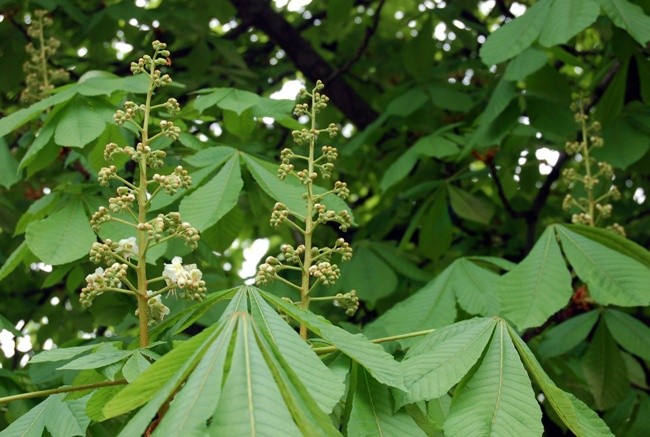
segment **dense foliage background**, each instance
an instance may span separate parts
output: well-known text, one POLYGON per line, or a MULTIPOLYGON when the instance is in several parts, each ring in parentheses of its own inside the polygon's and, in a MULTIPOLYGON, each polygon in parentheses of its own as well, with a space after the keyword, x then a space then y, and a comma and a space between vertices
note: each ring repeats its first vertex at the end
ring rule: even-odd
MULTIPOLYGON (((614 167, 612 180, 622 195, 601 227, 619 223, 629 239, 645 249, 650 245, 650 217, 646 196, 650 189, 650 50, 650 1, 607 0, 481 1, 331 0, 314 2, 241 0, 189 1, 4 1, 0 8, 0 327, 18 336, 2 335, 0 396, 69 383, 46 367, 23 367, 31 355, 47 348, 80 345, 92 337, 122 338, 134 334, 137 321, 129 298, 107 294, 86 311, 77 300, 86 275, 96 268, 88 259, 87 219, 110 191, 96 184, 106 142, 128 143, 133 135, 113 124, 113 113, 130 93, 142 93, 142 84, 130 77, 129 65, 159 40, 168 43, 175 86, 162 89, 159 98, 175 97, 184 108, 176 120, 184 132, 167 154, 190 170, 197 186, 215 180, 227 189, 205 190, 193 199, 210 213, 197 226, 203 235, 199 249, 187 258, 201 267, 210 292, 241 285, 240 272, 254 240, 269 239, 269 255, 296 237, 286 228, 269 227, 269 214, 283 187, 275 187, 275 165, 278 155, 291 141, 293 101, 269 98, 278 90, 288 100, 295 80, 309 86, 321 78, 331 104, 318 123, 339 125, 343 133, 331 141, 340 151, 337 176, 347 182, 353 196, 348 200, 357 225, 344 234, 356 251, 333 291, 356 289, 362 305, 353 318, 328 303, 314 304, 311 309, 348 330, 374 338, 442 326, 477 315, 498 315, 499 305, 516 305, 496 289, 497 274, 510 269, 525 258, 550 224, 570 223, 573 212, 561 208, 566 194, 585 195, 582 186, 563 181, 562 170, 581 165, 565 152, 565 143, 583 139, 570 104, 580 95, 591 118, 601 124, 604 146, 593 154, 614 167), (27 43, 35 39, 26 32, 36 9, 47 9, 54 23, 44 33, 61 43, 47 61, 52 69, 63 69, 56 92, 25 100, 27 43), (395 306, 425 287, 441 288, 420 305, 427 314, 419 319, 395 310, 395 306), (229 176, 217 170, 229 157, 211 152, 218 145, 242 151, 242 167, 229 176), (444 286, 429 283, 454 263, 444 286), (57 235, 38 240, 47 227, 57 235), (466 297, 475 288, 477 299, 466 297)), ((571 293, 548 305, 535 289, 526 305, 546 309, 537 321, 513 310, 506 314, 555 382, 600 413, 615 434, 634 436, 650 432, 648 385, 648 286, 628 301, 610 297, 595 303, 586 290, 587 279, 573 262, 571 293), (601 302, 625 307, 606 313, 593 332, 601 302), (575 319, 579 333, 569 327, 549 335, 552 326, 575 319)), ((14 421, 36 403, 30 400, 1 406, 0 427, 14 421)), ((224 306, 216 306, 185 332, 192 334, 216 322, 224 306)), ((639 281, 648 277, 647 251, 637 247, 636 261, 643 269, 631 270, 639 281)), ((190 251, 178 244, 157 253, 159 263, 190 251)), ((190 208, 182 197, 162 199, 156 207, 190 208)), ((560 431, 560 421, 550 413, 543 418, 546 429, 560 431)), ((552 228, 538 241, 561 239, 564 227, 552 228)), ((320 236, 324 245, 340 234, 333 226, 320 236)), ((611 267, 623 271, 627 261, 614 260, 611 267)), ((286 296, 277 282, 265 288, 286 296)), ((186 305, 169 301, 173 314, 186 305)), ((606 193, 611 181, 601 178, 606 193)), ((134 168, 122 162, 127 175, 134 168)))

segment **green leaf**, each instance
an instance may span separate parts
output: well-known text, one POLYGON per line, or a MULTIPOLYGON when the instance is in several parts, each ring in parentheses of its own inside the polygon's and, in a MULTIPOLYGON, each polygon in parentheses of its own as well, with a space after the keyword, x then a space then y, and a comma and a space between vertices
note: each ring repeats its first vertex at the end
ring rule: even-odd
POLYGON ((650 251, 649 251, 636 243, 609 230, 583 225, 566 224, 562 226, 589 239, 636 260, 650 268, 650 251))
POLYGON ((443 427, 447 435, 522 435, 531 436, 543 434, 542 413, 532 388, 530 380, 507 331, 508 327, 504 320, 500 320, 495 330, 494 334, 482 360, 475 372, 456 389, 448 416, 443 427))
POLYGON ((1 314, 0 315, 0 331, 5 330, 9 331, 9 332, 15 336, 21 336, 22 334, 15 328, 15 324, 13 323, 1 314))
POLYGON ((434 83, 425 88, 426 92, 429 94, 431 101, 436 107, 453 111, 467 112, 474 106, 474 102, 468 93, 465 92, 456 88, 452 84, 438 83, 434 83))
POLYGON ((56 124, 60 118, 55 114, 50 115, 33 142, 19 163, 19 170, 28 167, 37 157, 39 152, 45 148, 49 144, 50 144, 56 129, 56 124))
POLYGON ((356 290, 359 297, 370 309, 374 308, 377 301, 390 295, 394 292, 398 284, 398 277, 390 266, 370 249, 366 247, 360 247, 349 262, 346 262, 341 265, 341 279, 339 285, 346 292, 353 289, 356 290))
POLYGON ((543 233, 531 251, 522 262, 509 272, 502 276, 497 285, 497 289, 501 303, 501 314, 510 320, 520 329, 524 329, 541 325, 553 314, 565 306, 572 294, 571 277, 563 259, 552 227, 548 227, 543 233))
POLYGON ((411 226, 419 224, 420 226, 418 246, 423 253, 429 258, 434 260, 443 255, 449 250, 452 242, 452 224, 449 212, 447 194, 447 190, 443 188, 439 188, 434 192, 431 204, 423 214, 422 220, 418 220, 417 214, 412 220, 411 226))
POLYGON ((372 343, 364 336, 360 334, 352 334, 336 326, 332 325, 327 321, 284 300, 256 288, 256 293, 260 293, 262 297, 284 312, 293 319, 303 324, 326 342, 334 346, 370 372, 373 377, 382 383, 395 388, 404 389, 403 379, 398 362, 379 345, 372 343))
POLYGON ((522 81, 529 75, 539 70, 547 63, 548 58, 544 51, 531 47, 522 52, 509 62, 504 74, 504 79, 511 81, 522 81))
POLYGON ((489 202, 479 197, 472 195, 466 191, 449 184, 448 189, 450 205, 454 211, 459 217, 487 225, 489 224, 494 213, 494 206, 489 202))
POLYGON ((636 128, 630 121, 629 118, 623 115, 615 118, 606 124, 603 129, 602 135, 604 144, 602 148, 595 150, 594 157, 600 160, 605 161, 617 168, 625 169, 645 156, 650 148, 650 140, 646 132, 636 128))
POLYGON ((406 412, 402 410, 394 412, 391 403, 389 388, 379 383, 362 368, 357 370, 356 385, 352 399, 352 408, 349 420, 347 424, 347 435, 354 436, 422 436, 426 435, 406 412))
POLYGON ((256 293, 249 293, 251 311, 257 324, 268 340, 276 345, 279 351, 300 379, 321 409, 330 414, 344 393, 345 389, 342 379, 338 377, 322 362, 305 341, 301 339, 291 327, 256 293))
POLYGON ((569 319, 553 327, 544 333, 541 342, 537 351, 540 356, 544 358, 549 358, 561 355, 571 350, 581 342, 586 339, 599 317, 600 313, 596 309, 569 319))
POLYGON ((149 87, 149 81, 146 75, 137 75, 124 77, 120 77, 104 71, 88 71, 82 75, 78 82, 78 93, 85 96, 110 95, 117 91, 121 91, 138 94, 146 94, 149 87))
POLYGON ((54 135, 54 140, 56 144, 66 147, 71 147, 80 148, 98 138, 102 133, 106 127, 106 123, 105 118, 102 112, 106 113, 106 107, 98 104, 93 100, 77 96, 69 102, 60 114, 60 120, 56 128, 54 135))
POLYGON ((58 368, 58 370, 74 370, 97 369, 120 361, 134 353, 132 351, 118 350, 114 345, 101 344, 97 350, 89 354, 73 360, 65 365, 58 368))
POLYGON ((200 231, 204 230, 215 224, 228 212, 236 206, 243 183, 240 172, 239 155, 235 154, 223 167, 215 177, 189 195, 184 197, 180 204, 179 210, 182 218, 200 231))
POLYGON ((139 375, 151 365, 151 362, 144 357, 140 351, 135 351, 129 358, 123 366, 122 371, 124 378, 130 383, 134 381, 139 375))
POLYGON ((650 329, 646 324, 627 314, 618 310, 610 309, 604 310, 604 319, 611 334, 618 344, 631 353, 640 357, 647 361, 650 361, 650 329))
POLYGON ((588 285, 591 296, 599 303, 603 305, 636 306, 646 306, 650 304, 650 269, 636 260, 572 231, 567 226, 556 226, 557 232, 560 238, 564 252, 579 278, 588 285))
POLYGON ((191 155, 184 159, 185 162, 197 168, 217 166, 231 158, 235 151, 232 147, 224 146, 215 146, 199 151, 196 153, 191 155))
POLYGON ((14 184, 20 180, 21 178, 18 172, 18 163, 14 155, 10 151, 6 141, 0 137, 0 185, 8 189, 14 184))
MULTIPOLYGON (((98 347, 98 344, 88 344, 88 345, 65 348, 59 348, 43 351, 37 354, 30 359, 29 363, 37 363, 58 361, 71 359, 85 352, 90 351, 98 347)), ((112 342, 103 344, 113 344, 112 342)))
POLYGON ((586 28, 595 22, 600 13, 600 6, 593 0, 553 0, 552 4, 549 11, 548 17, 539 37, 539 43, 547 47, 566 43, 572 38, 586 28))
POLYGON ((578 437, 613 436, 605 423, 595 412, 591 410, 582 402, 569 393, 564 392, 553 383, 528 347, 510 326, 508 328, 511 339, 527 369, 544 393, 546 401, 550 404, 554 411, 566 426, 578 437))
MULTIPOLYGON (((448 268, 413 295, 398 303, 374 321, 367 327, 366 331, 374 336, 391 336, 449 325, 456 319, 456 302, 450 284, 452 270, 448 268)), ((401 340, 399 344, 406 347, 412 344, 413 340, 401 340)))
POLYGON ((64 395, 55 395, 47 398, 9 425, 7 428, 0 432, 0 437, 42 437, 45 426, 46 416, 48 413, 48 406, 55 402, 64 395))
POLYGON ((605 323, 601 322, 597 327, 588 349, 583 358, 583 366, 584 374, 590 390, 594 397, 598 409, 603 410, 613 407, 626 397, 630 389, 630 384, 625 363, 616 343, 608 331, 605 323))
POLYGON ((58 396, 58 402, 52 402, 48 407, 48 412, 45 425, 48 431, 55 437, 85 436, 87 427, 90 423, 90 419, 86 413, 86 406, 91 396, 91 393, 81 398, 67 401, 64 400, 64 395, 58 396))
POLYGON ((517 55, 530 46, 538 37, 546 24, 551 4, 551 0, 541 0, 528 8, 524 14, 509 22, 495 31, 494 33, 490 34, 480 51, 480 57, 486 65, 491 65, 500 63, 509 59, 517 55))
POLYGON ((9 255, 4 264, 0 268, 0 282, 5 278, 19 266, 31 253, 25 240, 9 255))
POLYGON ((497 320, 493 318, 474 318, 438 329, 427 336, 409 350, 401 364, 408 392, 394 391, 396 408, 408 404, 437 398, 445 394, 467 374, 481 356, 494 330, 497 320))
POLYGON ((252 107, 259 102, 260 98, 257 94, 232 88, 212 88, 210 93, 200 95, 194 102, 194 107, 201 112, 210 107, 215 105, 222 109, 232 111, 239 115, 246 110, 252 107))
POLYGON ((645 45, 650 39, 650 18, 645 14, 643 9, 638 4, 634 4, 626 0, 598 0, 602 8, 616 26, 626 30, 632 37, 642 45, 645 45))
POLYGON ((81 200, 75 199, 58 211, 44 219, 32 222, 27 226, 26 235, 26 241, 31 251, 45 263, 53 265, 65 264, 86 256, 92 244, 96 239, 95 235, 90 226, 82 204, 81 200))
POLYGON ((456 295, 459 304, 468 314, 486 316, 497 315, 499 311, 499 297, 496 290, 496 285, 499 279, 499 275, 490 270, 480 267, 471 261, 465 258, 461 258, 453 263, 453 271, 451 285, 456 295))

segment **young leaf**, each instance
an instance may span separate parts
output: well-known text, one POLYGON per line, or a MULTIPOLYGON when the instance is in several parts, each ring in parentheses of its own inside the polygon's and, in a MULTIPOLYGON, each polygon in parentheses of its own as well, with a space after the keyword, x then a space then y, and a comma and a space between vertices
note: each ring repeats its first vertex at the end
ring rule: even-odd
POLYGON ((447 435, 542 435, 544 430, 541 422, 542 413, 532 388, 530 380, 507 331, 509 326, 502 319, 497 325, 491 342, 487 349, 483 358, 474 374, 457 388, 448 416, 443 427, 447 435))
POLYGON ((544 358, 549 358, 561 355, 569 351, 575 347, 588 336, 599 317, 600 313, 596 309, 569 319, 553 327, 544 333, 541 342, 537 351, 540 356, 544 358))
POLYGON ((398 362, 379 345, 372 343, 364 336, 360 334, 352 334, 320 318, 315 315, 264 291, 255 289, 263 298, 284 312, 293 319, 305 325, 314 333, 327 342, 335 346, 343 353, 368 370, 373 377, 382 383, 395 388, 404 389, 403 379, 398 362))
POLYGON ((599 303, 603 305, 636 306, 646 306, 650 304, 650 269, 636 260, 620 253, 575 232, 564 226, 557 226, 556 228, 561 241, 563 250, 578 276, 588 285, 591 296, 599 303))
POLYGON ((555 385, 545 372, 532 352, 514 330, 508 325, 510 337, 527 369, 544 393, 546 399, 550 404, 554 411, 566 426, 578 437, 585 437, 614 436, 599 416, 582 402, 569 393, 564 392, 555 385))
POLYGON ((28 225, 26 232, 26 241, 31 251, 45 263, 53 265, 65 264, 86 256, 96 237, 90 226, 81 201, 77 199, 72 201, 61 209, 45 219, 32 222, 28 225))
POLYGON ((480 51, 480 57, 486 65, 498 64, 515 56, 530 46, 539 36, 546 23, 552 1, 550 0, 541 0, 528 8, 524 14, 516 18, 498 29, 488 37, 480 51))
POLYGON ((350 389, 354 391, 350 418, 347 424, 347 435, 354 436, 387 436, 396 435, 407 436, 422 436, 426 435, 406 412, 402 410, 394 412, 391 403, 389 388, 379 383, 363 369, 359 368, 356 380, 357 385, 350 389))
POLYGON ((639 320, 623 312, 613 309, 608 309, 604 311, 604 319, 611 334, 618 344, 631 353, 640 357, 647 361, 650 361, 650 328, 639 320))
POLYGON ((408 392, 394 391, 397 409, 406 404, 438 398, 446 393, 472 368, 482 354, 485 347, 489 341, 496 324, 496 318, 477 318, 457 323, 439 329, 430 334, 409 350, 401 364, 408 392))
POLYGON ((237 204, 239 193, 243 185, 240 172, 239 155, 235 154, 223 167, 215 177, 189 195, 184 197, 180 204, 180 213, 182 218, 200 231, 205 230, 216 223, 237 204))
POLYGON ((583 358, 583 366, 585 377, 596 402, 597 407, 602 410, 610 408, 616 405, 626 397, 630 389, 630 384, 624 360, 614 340, 607 330, 606 324, 601 321, 596 330, 589 347, 583 358))
POLYGON ((602 8, 615 25, 625 30, 643 46, 650 40, 650 18, 645 14, 643 9, 638 4, 634 4, 626 0, 598 0, 602 8))
POLYGON ((539 37, 539 43, 547 47, 566 43, 569 40, 594 22, 598 17, 600 13, 600 9, 597 3, 592 0, 553 0, 548 17, 539 37))
POLYGON ((497 289, 501 303, 501 314, 515 324, 520 330, 541 325, 554 313, 566 305, 572 293, 571 278, 564 261, 552 227, 548 227, 543 233, 531 251, 519 265, 501 277, 497 285, 497 289))

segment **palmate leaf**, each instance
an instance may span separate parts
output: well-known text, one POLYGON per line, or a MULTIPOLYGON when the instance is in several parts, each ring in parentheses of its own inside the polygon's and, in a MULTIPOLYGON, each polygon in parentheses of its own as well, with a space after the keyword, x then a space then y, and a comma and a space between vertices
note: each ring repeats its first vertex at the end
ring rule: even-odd
POLYGON ((356 437, 393 436, 426 436, 425 432, 419 428, 413 418, 403 410, 394 412, 391 403, 391 398, 388 386, 379 383, 362 368, 359 368, 355 363, 353 371, 354 375, 351 380, 356 382, 352 398, 352 405, 350 418, 347 424, 347 435, 356 437))
POLYGON ((403 379, 398 362, 379 345, 371 342, 364 336, 360 334, 352 334, 332 324, 310 312, 297 307, 293 304, 256 288, 255 292, 260 294, 267 301, 284 312, 290 317, 298 322, 302 323, 315 334, 327 342, 335 346, 343 353, 366 369, 378 381, 389 386, 404 390, 403 379))
POLYGON ((502 276, 498 283, 497 288, 501 304, 501 314, 513 322, 520 330, 541 325, 554 313, 566 305, 572 293, 570 274, 563 259, 552 227, 548 227, 543 233, 531 251, 522 262, 509 272, 502 276))
POLYGON ((596 309, 569 319, 555 326, 544 333, 537 353, 544 358, 548 358, 561 355, 569 351, 575 347, 588 336, 599 317, 600 313, 596 309))
POLYGON ((243 183, 240 172, 239 155, 235 154, 212 179, 189 195, 184 197, 180 204, 179 211, 183 220, 187 221, 200 231, 204 230, 215 224, 228 212, 236 206, 243 183))
POLYGON ((618 344, 631 353, 640 357, 647 361, 650 361, 650 328, 642 322, 627 314, 617 310, 611 309, 604 310, 604 319, 611 334, 618 344))
MULTIPOLYGON (((451 285, 451 268, 447 268, 434 279, 413 295, 398 303, 378 318, 367 327, 365 332, 375 337, 396 335, 449 325, 457 318, 456 301, 451 285)), ((399 340, 401 347, 406 347, 412 345, 415 339, 399 340)))
POLYGON ((594 397, 598 409, 604 410, 615 406, 626 397, 630 389, 630 383, 623 357, 614 340, 609 333, 605 323, 601 321, 598 326, 582 361, 585 378, 589 384, 589 388, 594 397))
POLYGON ((582 225, 566 224, 561 226, 589 239, 631 258, 636 260, 650 268, 650 251, 628 239, 612 232, 610 230, 582 225))
POLYGON ((588 285, 591 296, 599 303, 603 305, 636 306, 646 306, 650 304, 650 268, 638 261, 575 232, 564 226, 556 226, 557 234, 559 235, 563 250, 579 278, 588 285))
POLYGON ((32 252, 44 262, 53 265, 65 264, 86 256, 96 237, 90 226, 81 200, 75 199, 58 211, 44 219, 32 222, 27 226, 26 235, 27 244, 32 252))
POLYGON ((498 322, 490 343, 476 371, 457 388, 448 416, 443 426, 446 434, 451 435, 481 436, 488 435, 523 435, 530 436, 543 434, 542 413, 532 388, 530 380, 508 333, 508 324, 502 320, 498 322))
POLYGON ((497 322, 496 318, 477 318, 457 323, 439 329, 430 334, 410 349, 401 363, 405 381, 408 392, 394 390, 397 409, 403 405, 437 398, 443 395, 459 382, 478 360, 490 338, 497 322))
POLYGON ((508 326, 510 337, 516 348, 527 370, 544 393, 546 399, 557 415, 562 421, 576 436, 582 437, 614 436, 605 423, 595 412, 591 410, 581 401, 572 395, 561 390, 553 383, 528 347, 513 329, 508 326))

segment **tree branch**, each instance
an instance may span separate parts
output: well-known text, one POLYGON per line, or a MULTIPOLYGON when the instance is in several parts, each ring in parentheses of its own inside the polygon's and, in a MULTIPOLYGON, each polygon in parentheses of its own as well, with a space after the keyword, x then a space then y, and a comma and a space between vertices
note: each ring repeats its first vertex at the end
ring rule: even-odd
MULTIPOLYGON (((269 1, 255 0, 230 0, 244 22, 249 23, 264 32, 280 46, 298 69, 303 72, 310 81, 315 82, 320 79, 333 77, 334 70, 292 26, 279 14, 271 8, 269 1)), ((325 82, 328 95, 345 116, 361 130, 365 128, 377 118, 378 114, 358 93, 339 77, 334 77, 329 83, 325 82)))

